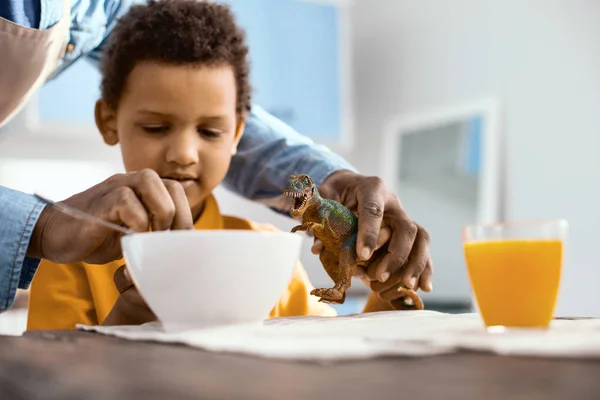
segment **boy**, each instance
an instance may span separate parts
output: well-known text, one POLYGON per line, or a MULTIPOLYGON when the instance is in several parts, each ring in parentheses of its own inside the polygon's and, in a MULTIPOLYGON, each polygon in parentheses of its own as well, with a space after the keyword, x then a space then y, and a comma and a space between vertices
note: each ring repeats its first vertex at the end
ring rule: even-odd
MULTIPOLYGON (((101 98, 95 108, 96 123, 107 145, 120 145, 126 171, 153 170, 164 179, 178 180, 184 188, 196 229, 273 229, 243 219, 221 215, 212 192, 224 179, 244 129, 244 120, 250 108, 251 91, 249 81, 248 49, 243 34, 227 6, 209 2, 177 0, 152 2, 147 5, 134 7, 123 17, 115 28, 102 62, 101 98)), ((119 297, 119 292, 115 286, 115 272, 125 263, 121 260, 102 266, 84 264, 55 264, 44 260, 32 285, 27 329, 74 329, 77 323, 93 325, 104 323, 119 297)), ((335 310, 309 294, 313 288, 304 270, 298 264, 286 293, 274 307, 269 317, 300 315, 335 315, 335 310)))

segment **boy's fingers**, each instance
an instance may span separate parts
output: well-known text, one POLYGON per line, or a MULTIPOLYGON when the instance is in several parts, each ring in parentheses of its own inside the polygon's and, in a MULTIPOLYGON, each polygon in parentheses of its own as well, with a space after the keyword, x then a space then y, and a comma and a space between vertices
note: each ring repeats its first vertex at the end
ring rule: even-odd
POLYGON ((379 249, 389 241, 391 237, 391 229, 387 226, 383 225, 381 228, 378 239, 377 245, 375 251, 379 250, 379 249))
MULTIPOLYGON (((373 254, 366 268, 366 274, 370 281, 377 281, 377 274, 378 266, 382 261, 388 252, 383 249, 373 254)), ((390 276, 388 274, 383 276, 383 282, 387 281, 390 276)))
POLYGON ((124 264, 118 268, 115 272, 114 277, 114 282, 117 289, 119 293, 123 293, 132 288, 134 285, 126 269, 126 265, 124 264))
POLYGON ((360 266, 357 266, 353 275, 353 277, 364 281, 365 280, 369 281, 368 280, 368 278, 367 273, 365 268, 360 266))
POLYGON ((324 248, 323 244, 320 240, 315 237, 314 242, 311 248, 311 252, 316 255, 320 255, 324 248))
POLYGON ((432 290, 433 263, 432 262, 431 257, 429 257, 425 268, 423 272, 420 277, 419 287, 424 291, 427 292, 431 292, 432 290))

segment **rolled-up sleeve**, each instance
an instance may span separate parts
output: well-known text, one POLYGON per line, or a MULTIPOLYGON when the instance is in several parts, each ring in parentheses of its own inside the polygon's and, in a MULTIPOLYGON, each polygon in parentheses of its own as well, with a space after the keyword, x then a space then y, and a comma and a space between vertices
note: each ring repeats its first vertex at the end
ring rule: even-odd
POLYGON ((4 312, 12 306, 17 289, 28 289, 41 260, 25 257, 33 231, 44 205, 33 196, 15 190, 0 186, 0 312, 4 312))
POLYGON ((288 125, 268 113, 258 106, 253 105, 253 109, 247 121, 244 134, 239 144, 237 153, 232 159, 231 165, 223 185, 248 199, 260 201, 267 204, 277 212, 285 213, 282 192, 291 174, 308 174, 318 186, 332 173, 339 170, 348 170, 356 172, 355 168, 340 156, 334 153, 325 146, 317 144, 308 137, 301 134, 288 125))

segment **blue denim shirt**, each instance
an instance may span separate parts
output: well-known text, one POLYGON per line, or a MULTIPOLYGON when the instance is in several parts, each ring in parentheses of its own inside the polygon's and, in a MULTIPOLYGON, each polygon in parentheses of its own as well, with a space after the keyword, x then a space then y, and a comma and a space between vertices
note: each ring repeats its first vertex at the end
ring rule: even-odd
MULTIPOLYGON (((317 144, 269 114, 257 105, 253 105, 253 109, 246 124, 245 133, 240 142, 237 154, 233 158, 223 185, 246 198, 266 202, 276 211, 284 213, 272 200, 279 197, 291 173, 308 173, 318 185, 332 172, 343 169, 356 171, 351 165, 325 147, 317 144)), ((17 288, 28 289, 40 260, 27 258, 26 253, 31 234, 43 207, 33 196, 0 186, 0 313, 12 306, 17 288)), ((118 18, 127 12, 128 8, 137 3, 146 3, 146 0, 71 0, 71 26, 68 38, 69 43, 73 45, 71 51, 65 53, 53 77, 57 76, 76 61, 84 57, 98 65, 103 46, 118 18)), ((2 0, 0 7, 0 16, 24 26, 47 29, 57 23, 62 14, 62 0, 37 0, 41 7, 29 0, 2 0)))

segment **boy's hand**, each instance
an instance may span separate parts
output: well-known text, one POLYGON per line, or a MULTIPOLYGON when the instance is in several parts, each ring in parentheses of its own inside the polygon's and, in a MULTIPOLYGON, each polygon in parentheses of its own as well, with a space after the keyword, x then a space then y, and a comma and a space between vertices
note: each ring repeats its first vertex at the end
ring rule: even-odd
MULTIPOLYGON (((157 231, 175 229, 193 229, 193 221, 189 204, 183 188, 179 182, 161 179, 155 171, 147 169, 141 171, 115 175, 96 185, 63 201, 67 205, 120 225, 126 226, 136 232, 157 231)), ((40 216, 34 230, 27 253, 29 257, 42 258, 59 263, 67 263, 83 261, 94 264, 103 264, 122 257, 120 242, 121 234, 99 224, 74 218, 50 207, 45 207, 40 216)))
MULTIPOLYGON (((433 267, 429 253, 429 233, 409 217, 403 208, 400 201, 385 185, 379 178, 366 176, 347 171, 338 171, 329 176, 318 189, 323 196, 341 203, 359 216, 357 246, 356 250, 360 260, 370 260, 367 268, 359 273, 366 275, 371 289, 380 294, 380 297, 391 300, 399 284, 415 290, 419 288, 427 292, 432 290, 433 267)), ((320 254, 320 245, 315 241, 313 253, 320 254)))
POLYGON ((116 302, 111 311, 103 323, 103 325, 140 325, 149 322, 157 321, 157 318, 147 305, 140 295, 137 289, 130 278, 125 265, 117 269, 114 275, 114 281, 117 289, 120 294, 116 302))

